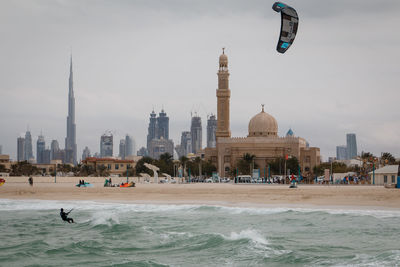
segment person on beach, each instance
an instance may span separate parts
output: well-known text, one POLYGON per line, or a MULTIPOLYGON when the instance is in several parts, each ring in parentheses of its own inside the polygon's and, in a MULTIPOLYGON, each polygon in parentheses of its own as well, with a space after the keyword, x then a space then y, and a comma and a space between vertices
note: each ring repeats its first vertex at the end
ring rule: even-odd
POLYGON ((71 210, 68 212, 64 212, 63 208, 61 208, 60 215, 63 221, 67 221, 69 223, 74 223, 74 220, 72 218, 68 218, 67 215, 73 210, 71 210))
POLYGON ((29 177, 28 181, 30 186, 33 186, 33 178, 31 177, 29 177))

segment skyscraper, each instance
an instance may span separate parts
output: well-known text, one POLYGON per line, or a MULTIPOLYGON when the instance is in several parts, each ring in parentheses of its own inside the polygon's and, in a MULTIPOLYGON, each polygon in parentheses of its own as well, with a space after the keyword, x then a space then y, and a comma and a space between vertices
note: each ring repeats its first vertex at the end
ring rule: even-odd
POLYGON ((156 138, 157 130, 157 121, 156 114, 153 109, 153 111, 150 115, 150 120, 148 128, 147 143, 147 150, 149 150, 150 146, 150 142, 154 139, 156 138))
POLYGON ((112 157, 113 155, 113 137, 112 133, 108 132, 107 132, 101 136, 100 145, 100 156, 103 158, 108 157, 112 157))
POLYGON ((85 160, 85 159, 90 157, 91 155, 89 148, 88 149, 87 145, 83 151, 82 156, 82 161, 85 160))
POLYGON ((356 157, 357 155, 357 147, 356 138, 356 134, 352 133, 350 133, 346 135, 347 157, 347 159, 352 159, 356 157))
POLYGON ((217 123, 216 116, 212 114, 208 119, 207 122, 207 147, 211 148, 215 148, 216 146, 216 135, 217 123))
POLYGON ((34 159, 33 154, 32 143, 32 139, 31 134, 29 130, 28 129, 25 135, 25 139, 24 156, 24 160, 28 161, 32 161, 34 159))
POLYGON ((148 156, 148 151, 145 147, 141 147, 137 152, 137 156, 141 156, 145 157, 143 156, 148 156))
POLYGON ((191 129, 192 149, 192 153, 196 154, 198 151, 202 149, 202 130, 201 117, 196 116, 192 117, 191 124, 191 129))
POLYGON ((190 153, 192 153, 192 145, 191 132, 187 131, 183 131, 181 135, 181 141, 180 145, 177 145, 175 149, 176 149, 177 153, 179 158, 183 156, 185 156, 185 157, 190 153))
POLYGON ((51 160, 55 160, 56 158, 56 156, 55 156, 59 150, 60 150, 58 141, 56 140, 52 140, 51 145, 51 160))
POLYGON ((24 161, 25 159, 25 138, 23 137, 19 137, 17 140, 17 161, 24 161))
POLYGON ((72 58, 71 54, 70 63, 70 69, 69 84, 68 105, 67 128, 67 135, 65 139, 65 152, 70 156, 66 156, 66 163, 73 163, 75 166, 77 162, 77 152, 76 135, 75 112, 75 102, 73 86, 73 79, 72 58))
POLYGON ((169 118, 163 109, 162 110, 159 114, 159 116, 157 119, 157 139, 161 139, 162 136, 165 139, 169 139, 169 118))
POLYGON ((51 150, 49 149, 44 149, 41 153, 41 158, 42 164, 50 164, 51 158, 50 159, 51 154, 51 150))
POLYGON ((161 154, 168 153, 173 156, 173 152, 174 146, 173 141, 168 139, 164 139, 162 136, 160 139, 154 139, 150 141, 150 145, 149 147, 150 149, 148 150, 149 156, 155 159, 159 159, 161 154))
POLYGON ((44 158, 43 160, 44 153, 43 155, 45 148, 45 140, 43 134, 39 135, 36 145, 37 145, 36 154, 37 152, 36 160, 38 164, 43 164, 44 162, 44 158))
POLYGON ((135 142, 133 138, 127 134, 125 137, 125 155, 128 156, 134 156, 135 154, 136 147, 135 146, 135 142))
POLYGON ((347 158, 347 147, 345 146, 337 146, 336 149, 336 159, 339 160, 346 160, 347 158))
POLYGON ((121 139, 120 141, 119 148, 119 157, 124 160, 126 156, 126 143, 125 139, 121 139))

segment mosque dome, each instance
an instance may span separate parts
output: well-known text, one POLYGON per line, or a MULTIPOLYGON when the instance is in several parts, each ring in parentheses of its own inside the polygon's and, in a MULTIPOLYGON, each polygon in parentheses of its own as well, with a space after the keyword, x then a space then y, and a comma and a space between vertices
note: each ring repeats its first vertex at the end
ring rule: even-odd
POLYGON ((249 133, 248 137, 257 137, 261 136, 266 137, 276 137, 278 132, 278 125, 276 119, 272 116, 264 111, 264 107, 262 107, 262 111, 258 114, 256 115, 250 120, 248 128, 249 133))

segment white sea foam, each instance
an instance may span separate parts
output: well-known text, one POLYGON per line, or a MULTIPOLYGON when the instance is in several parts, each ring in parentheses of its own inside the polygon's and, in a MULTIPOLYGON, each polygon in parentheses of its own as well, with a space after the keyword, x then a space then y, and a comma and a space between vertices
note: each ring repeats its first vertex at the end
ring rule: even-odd
POLYGON ((387 210, 365 209, 350 209, 328 208, 301 208, 281 207, 282 208, 267 207, 269 208, 263 207, 252 208, 248 207, 220 207, 221 210, 224 210, 233 214, 242 214, 242 213, 258 215, 266 215, 273 214, 282 213, 290 211, 299 212, 309 213, 314 212, 325 212, 331 214, 337 215, 342 214, 348 215, 363 216, 371 216, 379 218, 392 217, 400 217, 400 210, 387 210))
POLYGON ((225 238, 229 240, 236 240, 247 239, 251 241, 252 242, 264 245, 268 245, 269 244, 268 240, 263 237, 262 234, 261 234, 255 230, 251 229, 245 229, 247 230, 243 230, 238 233, 234 232, 231 232, 230 236, 225 238))
POLYGON ((111 226, 116 224, 120 224, 119 218, 117 213, 111 212, 102 211, 98 211, 98 212, 93 213, 91 219, 90 218, 90 223, 93 225, 104 225, 111 226))
POLYGON ((265 215, 283 213, 290 211, 297 212, 303 212, 307 213, 314 212, 325 212, 330 214, 339 215, 341 214, 359 216, 372 216, 377 218, 396 217, 400 217, 400 210, 388 210, 364 209, 322 208, 274 207, 234 207, 206 205, 187 205, 165 204, 144 204, 122 203, 104 203, 92 201, 70 201, 48 200, 20 200, 0 199, 0 211, 33 210, 51 210, 58 209, 62 207, 65 209, 86 210, 111 210, 115 212, 170 212, 179 211, 202 212, 197 209, 204 207, 211 208, 224 212, 227 212, 231 214, 246 214, 265 215))

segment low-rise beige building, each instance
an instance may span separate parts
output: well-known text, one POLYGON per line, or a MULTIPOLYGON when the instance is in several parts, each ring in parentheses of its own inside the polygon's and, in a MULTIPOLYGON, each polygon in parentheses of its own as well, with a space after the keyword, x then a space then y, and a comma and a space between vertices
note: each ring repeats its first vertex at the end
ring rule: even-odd
POLYGON ((110 174, 119 175, 126 175, 127 169, 133 168, 136 166, 136 162, 133 160, 123 160, 111 158, 101 158, 89 157, 82 161, 82 163, 86 165, 91 166, 96 170, 96 172, 99 167, 100 166, 104 166, 110 174))
POLYGON ((397 182, 398 165, 388 165, 381 168, 375 170, 375 172, 372 171, 368 173, 370 178, 371 183, 375 183, 375 185, 396 184, 397 182), (374 172, 375 174, 375 179, 374 176, 374 172))

